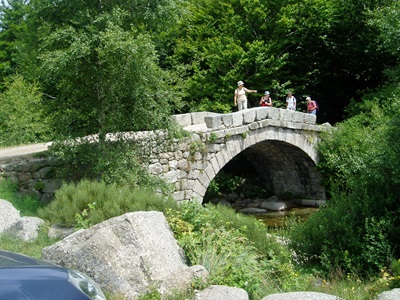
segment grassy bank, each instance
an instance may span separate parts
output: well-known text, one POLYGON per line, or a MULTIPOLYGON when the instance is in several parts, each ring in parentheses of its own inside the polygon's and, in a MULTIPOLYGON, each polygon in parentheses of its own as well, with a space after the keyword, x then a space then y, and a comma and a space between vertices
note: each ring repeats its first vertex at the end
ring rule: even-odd
MULTIPOLYGON (((203 206, 195 203, 188 203, 177 207, 176 203, 144 190, 134 193, 127 189, 108 186, 103 183, 86 181, 76 185, 68 185, 59 190, 54 201, 44 208, 34 197, 17 195, 15 187, 9 181, 1 181, 0 186, 0 198, 9 200, 20 210, 22 215, 39 215, 47 221, 46 226, 56 223, 78 227, 86 227, 102 221, 104 219, 130 211, 153 210, 163 211, 179 243, 184 250, 192 265, 201 264, 209 271, 210 277, 206 283, 195 283, 193 289, 202 289, 211 284, 218 284, 243 288, 249 293, 250 299, 260 299, 268 294, 295 291, 315 291, 336 295, 345 299, 363 300, 372 299, 379 293, 391 287, 394 279, 383 271, 380 276, 366 280, 351 274, 324 274, 317 265, 313 267, 298 265, 293 258, 293 253, 287 246, 286 239, 290 234, 290 227, 277 231, 268 229, 264 224, 253 217, 240 214, 229 208, 222 206, 207 205, 203 206)), ((26 243, 4 236, 0 237, 0 248, 33 256, 40 257, 42 248, 56 241, 47 238, 47 227, 41 229, 38 240, 32 243, 26 243)), ((193 299, 193 291, 189 291, 184 294, 172 295, 169 299, 193 299)), ((140 299, 160 299, 158 292, 154 291, 140 299)), ((117 295, 109 295, 109 299, 118 300, 123 298, 117 295)))

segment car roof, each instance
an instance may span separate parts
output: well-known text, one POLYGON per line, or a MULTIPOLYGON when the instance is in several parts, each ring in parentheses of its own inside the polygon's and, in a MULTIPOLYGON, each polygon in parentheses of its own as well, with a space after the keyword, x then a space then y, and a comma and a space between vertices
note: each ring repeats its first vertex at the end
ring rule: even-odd
POLYGON ((30 300, 34 299, 49 300, 72 300, 90 300, 90 298, 80 291, 69 282, 68 273, 68 269, 43 260, 37 259, 20 254, 2 250, 0 250, 0 299, 9 299, 30 300))
POLYGON ((0 250, 0 268, 9 267, 18 267, 37 266, 58 267, 52 263, 30 257, 20 254, 3 250, 0 250))

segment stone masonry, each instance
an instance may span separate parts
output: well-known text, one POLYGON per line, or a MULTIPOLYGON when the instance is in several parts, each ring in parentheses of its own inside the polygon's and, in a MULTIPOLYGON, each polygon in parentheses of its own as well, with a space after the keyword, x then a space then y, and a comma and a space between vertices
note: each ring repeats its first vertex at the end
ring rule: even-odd
MULTIPOLYGON (((207 112, 183 114, 173 116, 174 120, 190 133, 186 138, 171 141, 166 138, 165 132, 161 131, 127 133, 125 136, 141 145, 141 154, 145 159, 145 165, 151 174, 162 177, 174 187, 173 197, 178 201, 197 200, 201 203, 210 183, 222 168, 233 158, 242 152, 251 162, 268 187, 277 195, 287 192, 311 199, 325 199, 325 191, 320 182, 320 176, 315 166, 318 160, 315 148, 321 131, 327 127, 315 125, 315 116, 299 112, 293 112, 276 108, 260 107, 229 114, 219 114, 207 112)), ((6 177, 10 177, 19 182, 27 190, 33 190, 41 196, 43 201, 48 201, 54 192, 61 184, 64 179, 51 177, 58 163, 51 157, 22 156, 0 161, 0 172, 6 177)))

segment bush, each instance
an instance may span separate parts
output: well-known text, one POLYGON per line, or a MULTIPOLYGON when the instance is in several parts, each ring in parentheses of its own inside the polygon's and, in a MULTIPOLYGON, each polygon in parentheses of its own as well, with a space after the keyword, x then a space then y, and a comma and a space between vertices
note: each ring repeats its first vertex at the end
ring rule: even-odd
POLYGON ((319 146, 321 160, 319 166, 330 186, 331 199, 328 207, 312 215, 307 222, 293 229, 291 237, 293 249, 305 260, 320 262, 328 273, 340 272, 344 274, 349 272, 364 276, 377 273, 391 261, 392 255, 399 256, 400 228, 400 210, 396 201, 400 196, 400 190, 398 190, 400 169, 399 164, 399 140, 398 127, 400 123, 400 117, 398 110, 386 115, 372 105, 371 112, 358 115, 338 126, 337 130, 324 136, 319 146))
POLYGON ((308 283, 308 277, 297 278, 295 269, 291 261, 291 255, 284 246, 278 244, 273 236, 267 234, 267 229, 265 225, 251 216, 242 215, 227 207, 208 204, 204 207, 196 203, 187 203, 180 206, 179 210, 167 210, 168 221, 179 243, 184 249, 192 265, 199 264, 203 265, 210 272, 209 284, 218 284, 244 288, 249 294, 251 299, 260 299, 269 293, 296 288, 305 288, 308 283))
POLYGON ((44 204, 36 197, 32 195, 24 195, 18 193, 18 185, 14 182, 8 179, 0 179, 0 198, 8 201, 13 204, 14 207, 19 210, 22 216, 36 216, 37 212, 40 208, 44 207, 44 204))
POLYGON ((39 217, 49 220, 53 224, 76 227, 88 227, 96 224, 113 217, 121 215, 128 212, 141 211, 165 211, 167 207, 177 209, 177 204, 175 200, 162 197, 145 188, 140 188, 132 189, 128 187, 120 187, 102 182, 98 182, 86 180, 83 180, 76 184, 65 184, 56 192, 54 200, 46 207, 39 211, 39 217))
POLYGON ((21 75, 15 75, 5 82, 6 91, 0 94, 0 126, 1 146, 5 146, 46 141, 50 136, 51 131, 48 118, 44 111, 44 107, 42 103, 41 93, 35 85, 26 83, 21 75))
POLYGON ((97 143, 90 137, 54 143, 51 150, 55 156, 62 160, 64 164, 58 168, 58 172, 65 178, 71 178, 75 180, 79 180, 83 178, 94 180, 101 180, 110 185, 114 184, 120 186, 128 186, 132 188, 139 186, 167 193, 171 190, 171 186, 157 176, 152 176, 143 166, 145 158, 137 153, 138 147, 135 143, 124 139, 123 137, 117 137, 118 141, 107 141, 101 144, 97 143))

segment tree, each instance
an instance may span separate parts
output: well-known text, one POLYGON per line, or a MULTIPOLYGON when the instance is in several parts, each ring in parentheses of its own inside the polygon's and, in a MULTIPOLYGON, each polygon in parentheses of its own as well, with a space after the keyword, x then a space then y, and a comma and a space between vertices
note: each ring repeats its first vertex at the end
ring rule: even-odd
POLYGON ((2 0, 0 4, 0 81, 3 81, 5 77, 9 76, 15 73, 18 66, 16 61, 17 57, 18 40, 21 34, 26 31, 26 24, 25 20, 28 10, 27 0, 12 0, 6 1, 2 0))
POLYGON ((181 22, 179 29, 181 38, 177 39, 173 59, 177 66, 185 66, 185 76, 188 92, 186 99, 189 103, 187 109, 213 109, 223 103, 229 111, 232 101, 232 93, 238 80, 244 80, 247 85, 258 90, 269 89, 277 101, 273 102, 279 105, 288 87, 294 90, 299 100, 303 97, 311 94, 321 105, 319 120, 334 122, 344 119, 343 111, 352 98, 360 102, 361 91, 379 86, 386 80, 382 70, 394 63, 393 55, 377 47, 378 30, 369 23, 369 11, 383 4, 387 0, 375 1, 337 0, 267 1, 263 0, 253 1, 226 0, 220 1, 192 1, 188 0, 188 17, 181 22))
POLYGON ((0 126, 1 146, 15 145, 19 144, 41 142, 49 138, 51 132, 48 118, 44 112, 41 101, 41 93, 36 85, 27 83, 20 75, 15 75, 7 80, 5 84, 6 89, 0 96, 0 126))
POLYGON ((149 1, 143 9, 138 11, 139 2, 143 6, 145 2, 103 1, 84 2, 80 1, 60 1, 56 3, 46 0, 32 1, 32 14, 29 19, 30 26, 36 29, 36 39, 28 39, 26 48, 32 49, 32 60, 26 63, 24 69, 35 69, 44 91, 48 96, 46 104, 50 113, 54 114, 54 125, 60 133, 76 136, 97 133, 103 137, 109 132, 152 129, 165 126, 171 111, 179 102, 180 94, 173 86, 170 74, 158 67, 158 60, 152 36, 147 33, 157 29, 159 25, 147 12, 154 11, 158 17, 163 11, 159 3, 149 1), (36 43, 37 47, 27 44, 36 43), (39 68, 35 68, 34 64, 38 64, 39 68))
POLYGON ((109 143, 105 137, 108 133, 165 128, 169 128, 171 111, 180 103, 180 93, 170 73, 161 69, 158 65, 158 59, 152 32, 156 32, 164 22, 157 18, 165 14, 170 1, 73 1, 32 0, 30 4, 32 12, 27 21, 32 31, 24 37, 25 59, 21 59, 21 66, 30 78, 37 78, 44 92, 45 106, 52 119, 52 124, 62 140, 96 134, 97 142, 95 146, 82 144, 82 139, 77 143, 71 144, 69 150, 64 149, 62 144, 59 152, 68 151, 77 157, 91 155, 84 163, 100 176, 113 158, 107 155, 117 143, 109 143))

